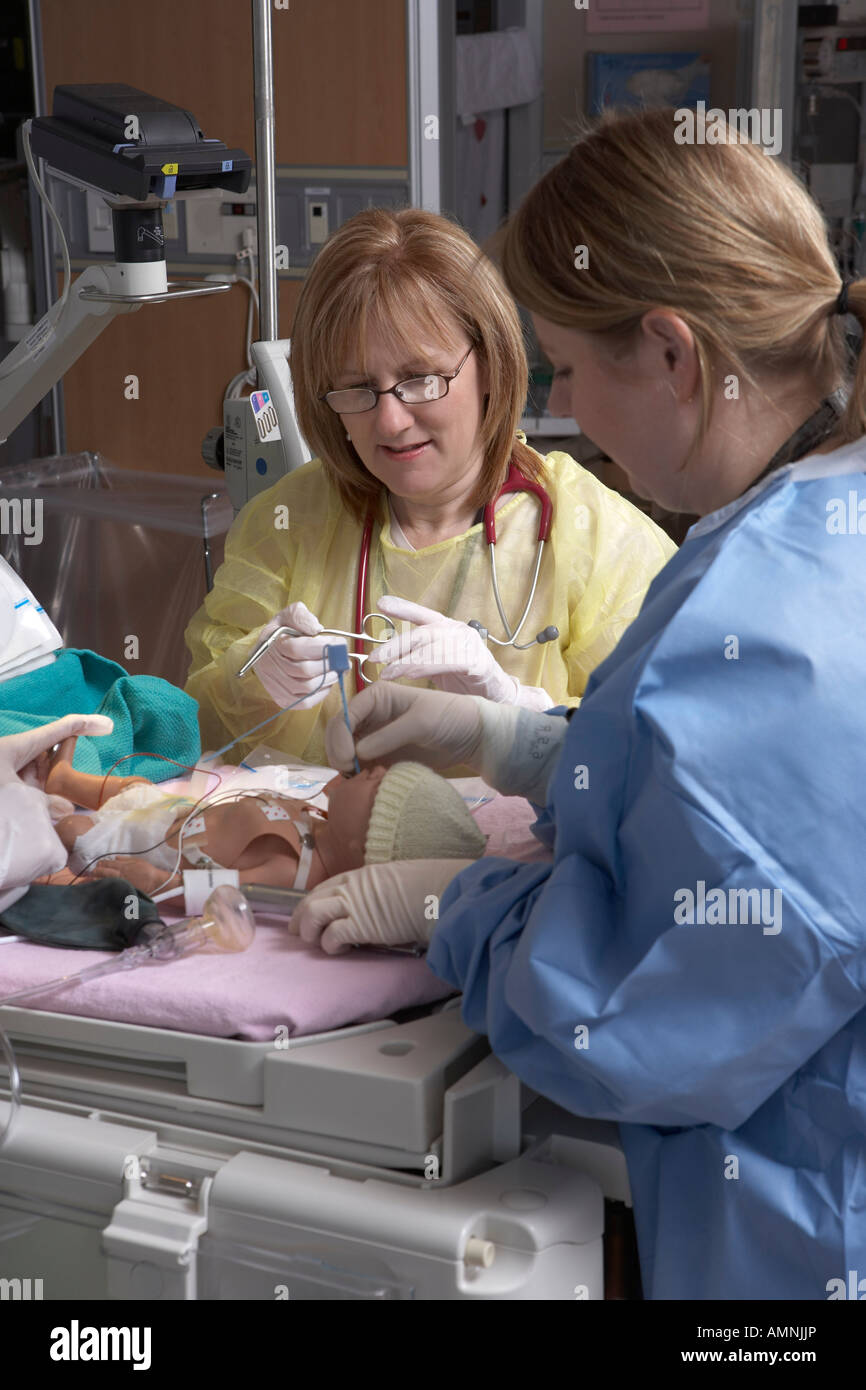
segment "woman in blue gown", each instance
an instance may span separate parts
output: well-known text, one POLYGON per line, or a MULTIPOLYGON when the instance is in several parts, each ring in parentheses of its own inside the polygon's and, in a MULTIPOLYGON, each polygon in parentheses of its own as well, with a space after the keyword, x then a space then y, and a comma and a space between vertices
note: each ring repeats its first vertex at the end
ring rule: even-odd
POLYGON ((363 692, 328 733, 334 766, 412 756, 440 766, 466 761, 502 791, 526 795, 540 808, 537 832, 551 848, 552 862, 525 864, 489 857, 461 870, 434 861, 368 867, 318 888, 296 915, 293 928, 333 952, 353 941, 427 941, 429 966, 464 992, 463 1017, 520 1078, 573 1113, 619 1121, 631 1180, 645 1297, 675 1299, 823 1299, 866 1295, 866 366, 863 354, 849 364, 845 324, 866 322, 866 280, 842 284, 818 209, 788 169, 727 130, 697 128, 695 144, 679 145, 672 110, 605 118, 531 192, 507 230, 502 261, 511 292, 528 307, 555 372, 551 409, 571 414, 648 497, 702 517, 650 588, 638 617, 593 676, 578 710, 543 714, 381 683, 363 692))

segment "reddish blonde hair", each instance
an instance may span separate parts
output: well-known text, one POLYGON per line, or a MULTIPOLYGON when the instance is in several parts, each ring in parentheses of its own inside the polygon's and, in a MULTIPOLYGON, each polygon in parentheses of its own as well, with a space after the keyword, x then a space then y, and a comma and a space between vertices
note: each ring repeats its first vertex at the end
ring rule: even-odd
POLYGON ((360 521, 368 512, 381 516, 382 484, 367 471, 347 437, 344 421, 319 397, 331 388, 352 357, 364 372, 367 331, 380 331, 407 360, 417 356, 417 342, 435 336, 447 350, 455 348, 461 331, 472 341, 489 384, 481 432, 484 462, 471 503, 479 507, 495 498, 513 457, 525 476, 539 480, 543 472, 539 458, 515 437, 527 394, 528 368, 519 313, 496 268, 464 231, 445 218, 413 207, 396 211, 377 209, 361 212, 340 227, 322 248, 305 280, 294 320, 291 350, 293 388, 300 429, 348 511, 360 521))

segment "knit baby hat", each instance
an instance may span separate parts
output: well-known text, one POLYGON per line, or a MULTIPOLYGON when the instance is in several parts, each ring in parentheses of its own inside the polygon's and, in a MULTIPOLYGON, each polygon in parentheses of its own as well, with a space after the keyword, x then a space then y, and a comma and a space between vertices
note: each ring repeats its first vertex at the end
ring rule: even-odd
POLYGON ((380 783, 371 812, 365 846, 366 864, 425 858, 478 858, 483 854, 486 840, 457 790, 443 778, 422 764, 401 761, 390 768, 380 783))

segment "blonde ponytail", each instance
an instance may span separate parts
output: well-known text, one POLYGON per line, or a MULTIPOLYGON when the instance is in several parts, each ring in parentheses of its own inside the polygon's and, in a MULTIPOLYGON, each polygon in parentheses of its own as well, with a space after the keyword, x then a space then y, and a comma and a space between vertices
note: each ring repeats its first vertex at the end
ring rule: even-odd
MULTIPOLYGON (((505 282, 520 303, 555 324, 627 342, 650 307, 672 308, 693 330, 701 371, 701 418, 696 444, 704 435, 728 373, 754 386, 758 377, 808 372, 822 396, 847 382, 849 367, 843 317, 835 312, 841 283, 820 210, 793 172, 729 127, 717 126, 711 143, 701 143, 706 132, 698 119, 696 144, 678 144, 673 109, 607 114, 587 128, 567 155, 534 186, 499 238, 505 282)), ((846 441, 866 434, 866 361, 861 353, 842 427, 846 441)), ((850 313, 866 324, 866 279, 849 287, 850 313)))

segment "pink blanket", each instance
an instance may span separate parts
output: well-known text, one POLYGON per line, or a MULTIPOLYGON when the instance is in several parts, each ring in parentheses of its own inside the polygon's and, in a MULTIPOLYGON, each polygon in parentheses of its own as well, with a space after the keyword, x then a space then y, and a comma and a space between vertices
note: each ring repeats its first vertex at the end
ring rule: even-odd
MULTIPOLYGON (((283 1036, 305 1035, 391 1016, 395 1011, 440 1000, 453 991, 419 959, 360 950, 333 958, 290 937, 284 923, 257 912, 256 940, 246 952, 237 955, 199 954, 173 963, 150 965, 35 997, 20 1006, 209 1035, 267 1042, 283 1036)), ((465 796, 483 791, 494 799, 475 810, 476 820, 489 839, 486 853, 524 860, 544 859, 547 853, 529 831, 535 815, 523 799, 498 797, 476 781, 458 783, 465 796)), ((0 996, 107 959, 109 953, 59 949, 18 942, 0 946, 0 996)))

